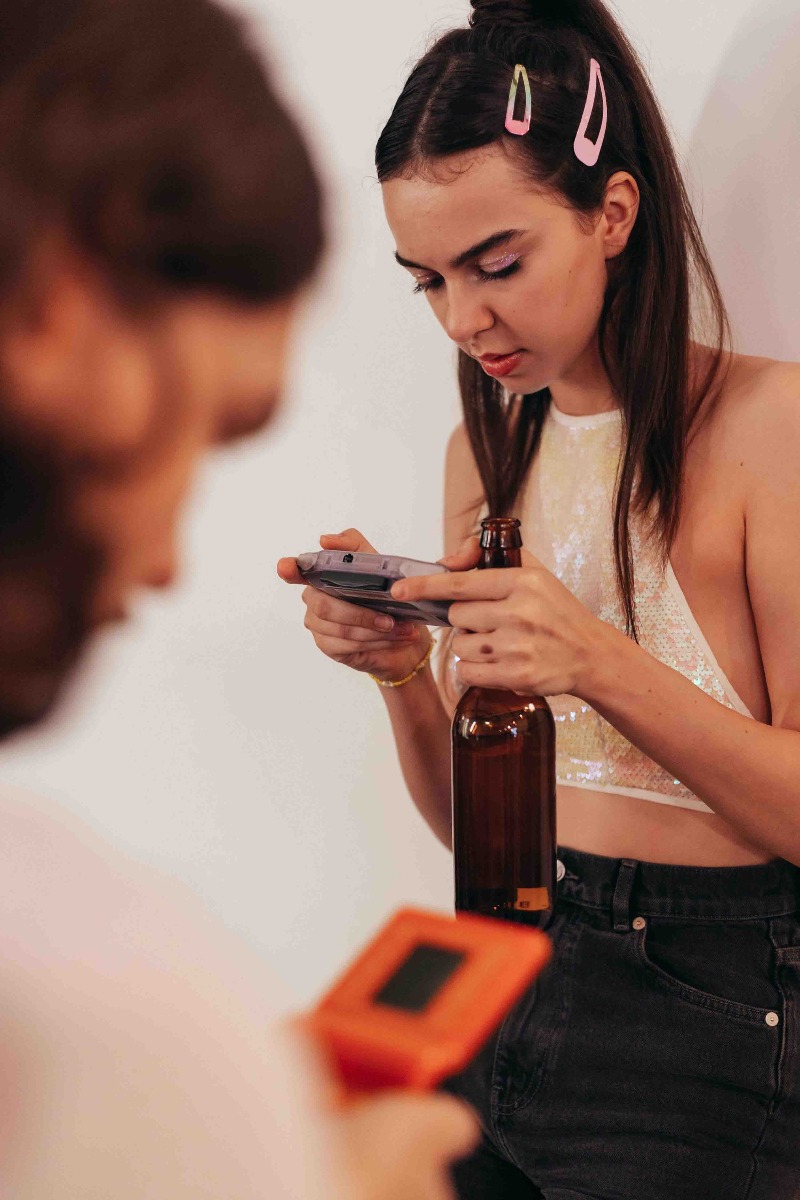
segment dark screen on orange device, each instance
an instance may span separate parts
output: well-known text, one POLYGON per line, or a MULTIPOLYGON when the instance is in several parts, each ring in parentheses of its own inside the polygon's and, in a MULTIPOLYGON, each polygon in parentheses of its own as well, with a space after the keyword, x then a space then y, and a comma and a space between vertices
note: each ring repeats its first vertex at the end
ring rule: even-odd
POLYGON ((408 956, 401 966, 373 998, 374 1002, 413 1012, 420 1012, 425 1008, 466 958, 467 954, 428 944, 420 944, 408 956))

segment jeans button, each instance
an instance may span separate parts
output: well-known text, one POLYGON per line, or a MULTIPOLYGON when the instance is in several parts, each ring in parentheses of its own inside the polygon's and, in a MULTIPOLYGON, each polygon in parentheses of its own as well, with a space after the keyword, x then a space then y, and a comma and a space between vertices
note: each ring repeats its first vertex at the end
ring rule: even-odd
POLYGON ((634 918, 632 924, 632 928, 637 931, 646 928, 646 919, 640 916, 634 918))
POLYGON ((564 877, 566 873, 566 870, 565 866, 561 860, 557 860, 557 864, 556 875, 557 882, 560 882, 564 877))
POLYGON ((766 1014, 765 1019, 766 1023, 772 1027, 777 1026, 779 1022, 779 1016, 775 1011, 771 1011, 766 1014))

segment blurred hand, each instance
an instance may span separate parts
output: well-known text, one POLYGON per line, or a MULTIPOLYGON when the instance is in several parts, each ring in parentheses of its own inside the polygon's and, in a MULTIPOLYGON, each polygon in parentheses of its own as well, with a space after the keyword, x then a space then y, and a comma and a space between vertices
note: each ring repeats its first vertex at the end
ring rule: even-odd
POLYGON ((480 1127, 476 1115, 467 1105, 447 1095, 436 1093, 421 1095, 417 1093, 393 1091, 354 1104, 333 1117, 337 1149, 344 1154, 345 1179, 354 1200, 455 1200, 455 1192, 449 1178, 449 1162, 470 1155, 480 1139, 480 1127))
MULTIPOLYGON (((430 644, 431 636, 426 626, 419 622, 400 621, 328 595, 306 584, 294 558, 281 558, 277 565, 277 573, 286 583, 304 585, 301 597, 306 607, 304 624, 310 631, 318 648, 328 657, 355 670, 372 674, 385 682, 396 681, 407 676, 423 658, 430 644)), ((338 535, 322 535, 320 545, 324 550, 376 553, 375 549, 357 529, 349 529, 338 535)))

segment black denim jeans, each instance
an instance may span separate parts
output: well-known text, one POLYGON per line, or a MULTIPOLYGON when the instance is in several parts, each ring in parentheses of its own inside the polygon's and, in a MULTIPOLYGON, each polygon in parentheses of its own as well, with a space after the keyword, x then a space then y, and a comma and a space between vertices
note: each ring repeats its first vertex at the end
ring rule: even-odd
POLYGON ((613 859, 560 848, 559 859, 564 865, 555 914, 547 930, 555 945, 552 963, 519 1001, 467 1069, 443 1083, 442 1088, 470 1102, 480 1117, 484 1138, 475 1153, 452 1167, 452 1181, 462 1200, 798 1200, 800 1188, 800 869, 782 860, 750 867, 702 868, 613 859))

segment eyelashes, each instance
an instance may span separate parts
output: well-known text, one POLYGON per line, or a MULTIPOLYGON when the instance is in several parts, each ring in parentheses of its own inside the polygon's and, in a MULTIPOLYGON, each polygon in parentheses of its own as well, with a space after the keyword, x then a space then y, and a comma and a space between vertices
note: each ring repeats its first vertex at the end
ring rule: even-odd
MULTIPOLYGON (((480 282, 487 282, 507 278, 519 271, 521 265, 520 260, 516 259, 504 268, 491 272, 485 271, 479 267, 476 268, 477 276, 480 282)), ((419 281, 412 290, 414 294, 437 290, 441 286, 442 280, 440 276, 433 280, 425 282, 419 281)))

